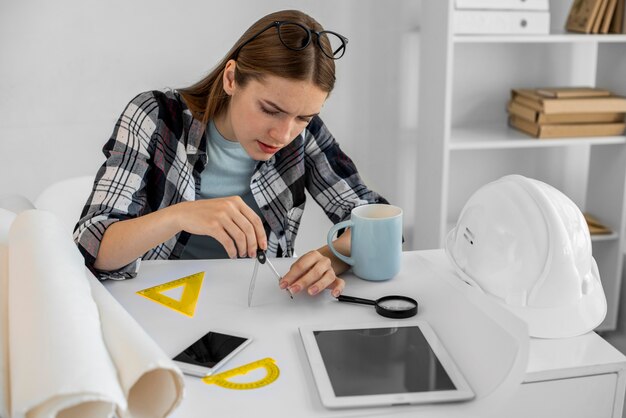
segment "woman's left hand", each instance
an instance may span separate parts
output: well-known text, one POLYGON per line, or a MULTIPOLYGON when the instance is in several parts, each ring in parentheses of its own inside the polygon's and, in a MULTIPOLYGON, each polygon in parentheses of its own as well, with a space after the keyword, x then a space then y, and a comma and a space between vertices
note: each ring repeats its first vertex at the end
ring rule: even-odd
POLYGON ((283 277, 280 282, 280 289, 288 289, 292 294, 296 294, 304 290, 310 295, 315 295, 327 288, 331 289, 333 297, 339 297, 345 286, 345 280, 337 278, 330 259, 322 254, 318 250, 313 250, 303 255, 293 264, 288 272, 283 277))

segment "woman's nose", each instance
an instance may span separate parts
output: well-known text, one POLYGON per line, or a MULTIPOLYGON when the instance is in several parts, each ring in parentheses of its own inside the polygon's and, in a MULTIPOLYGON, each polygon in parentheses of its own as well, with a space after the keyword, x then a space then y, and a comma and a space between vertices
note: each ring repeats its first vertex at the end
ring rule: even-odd
POLYGON ((291 136, 292 124, 290 119, 285 118, 284 120, 281 120, 274 124, 270 130, 270 137, 281 144, 285 144, 292 139, 291 136))

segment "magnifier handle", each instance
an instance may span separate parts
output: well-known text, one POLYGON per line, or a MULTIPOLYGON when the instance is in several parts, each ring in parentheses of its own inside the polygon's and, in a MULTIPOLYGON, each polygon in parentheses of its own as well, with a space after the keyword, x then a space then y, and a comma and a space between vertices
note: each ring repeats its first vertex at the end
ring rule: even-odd
POLYGON ((339 295, 337 298, 338 301, 343 302, 348 302, 361 304, 372 305, 376 305, 376 301, 362 298, 344 295, 339 295))

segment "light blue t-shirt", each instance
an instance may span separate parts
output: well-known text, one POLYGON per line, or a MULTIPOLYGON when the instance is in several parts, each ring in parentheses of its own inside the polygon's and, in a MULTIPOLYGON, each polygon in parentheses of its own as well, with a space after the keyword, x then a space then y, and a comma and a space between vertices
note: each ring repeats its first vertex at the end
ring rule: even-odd
MULTIPOLYGON (((250 189, 250 180, 255 169, 257 162, 251 158, 238 142, 229 141, 220 134, 214 123, 210 121, 207 128, 207 163, 200 176, 200 191, 195 200, 223 197, 237 195, 261 217, 261 213, 250 189)), ((181 257, 185 259, 205 259, 228 258, 226 251, 220 243, 212 237, 192 234, 181 257)))

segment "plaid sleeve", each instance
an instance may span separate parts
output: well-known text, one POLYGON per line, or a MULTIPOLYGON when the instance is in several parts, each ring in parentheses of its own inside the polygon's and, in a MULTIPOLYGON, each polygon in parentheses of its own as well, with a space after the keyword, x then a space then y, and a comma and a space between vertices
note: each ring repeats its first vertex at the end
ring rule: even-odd
POLYGON ((82 212, 81 217, 74 231, 74 239, 85 259, 86 265, 102 279, 122 279, 136 276, 139 259, 118 270, 109 272, 95 270, 93 266, 105 231, 110 225, 118 221, 140 216, 145 209, 146 203, 145 180, 148 172, 150 155, 149 149, 151 138, 156 129, 158 118, 158 104, 153 93, 147 92, 137 96, 129 103, 118 120, 111 137, 103 148, 106 160, 97 173, 91 194, 82 212))
POLYGON ((348 218, 352 209, 357 206, 375 203, 384 203, 388 205, 388 201, 377 193, 369 189, 363 182, 359 175, 356 167, 352 160, 341 150, 337 142, 319 117, 315 117, 303 133, 305 141, 306 185, 308 191, 325 212, 329 219, 335 224, 348 218))

